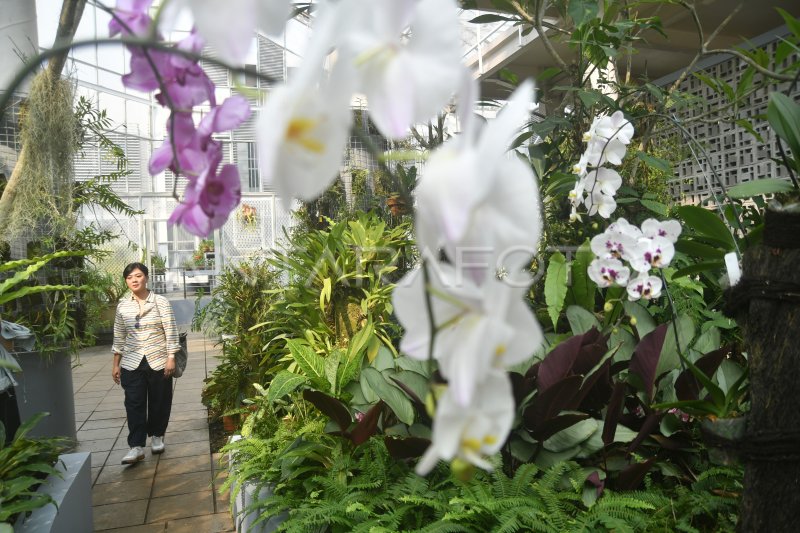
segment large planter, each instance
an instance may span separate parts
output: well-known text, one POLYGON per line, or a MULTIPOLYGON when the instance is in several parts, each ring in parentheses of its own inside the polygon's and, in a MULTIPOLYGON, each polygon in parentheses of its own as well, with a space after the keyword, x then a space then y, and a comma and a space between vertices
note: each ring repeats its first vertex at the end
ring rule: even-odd
MULTIPOLYGON (((253 482, 248 481, 241 487, 232 503, 232 514, 235 523, 236 531, 240 533, 270 533, 276 530, 288 517, 288 513, 284 512, 253 525, 260 515, 256 512, 246 512, 247 507, 258 501, 265 499, 272 495, 273 488, 270 484, 260 486, 253 482)), ((233 487, 234 490, 238 487, 233 487)))
POLYGON ((20 417, 23 422, 40 412, 49 412, 49 416, 40 421, 29 434, 34 437, 64 437, 76 443, 76 431, 72 374, 72 358, 67 349, 46 354, 38 352, 13 352, 23 371, 14 375, 19 384, 15 388, 20 417))
MULTIPOLYGON (((235 482, 231 488, 231 494, 237 493, 231 504, 232 508, 231 512, 235 525, 237 533, 270 533, 276 530, 278 526, 288 518, 288 513, 284 512, 253 525, 259 517, 258 513, 244 511, 251 505, 272 495, 273 489, 272 484, 258 484, 248 480, 239 488, 235 482)), ((228 457, 230 470, 229 475, 233 475, 233 471, 236 467, 235 455, 231 453, 228 457)), ((241 439, 242 435, 235 435, 231 437, 230 442, 234 442, 241 439)))
POLYGON ((93 532, 91 477, 91 454, 87 452, 60 455, 56 468, 62 476, 50 475, 38 489, 38 492, 47 492, 58 506, 50 504, 38 509, 25 519, 17 522, 14 529, 15 533, 40 533, 45 532, 56 533, 93 532))

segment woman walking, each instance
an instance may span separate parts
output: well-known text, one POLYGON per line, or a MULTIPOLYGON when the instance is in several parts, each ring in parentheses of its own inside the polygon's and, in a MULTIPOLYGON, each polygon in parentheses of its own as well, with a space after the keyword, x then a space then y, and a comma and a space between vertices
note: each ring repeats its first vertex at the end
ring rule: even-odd
POLYGON ((164 437, 171 411, 175 355, 180 349, 177 330, 171 303, 164 297, 147 289, 148 269, 142 262, 128 264, 122 272, 130 292, 118 304, 115 318, 114 331, 112 377, 115 383, 121 384, 124 390, 129 433, 128 438, 129 451, 122 460, 122 464, 132 464, 144 459, 144 449, 147 436, 151 437, 151 453, 162 454, 165 448, 164 437))

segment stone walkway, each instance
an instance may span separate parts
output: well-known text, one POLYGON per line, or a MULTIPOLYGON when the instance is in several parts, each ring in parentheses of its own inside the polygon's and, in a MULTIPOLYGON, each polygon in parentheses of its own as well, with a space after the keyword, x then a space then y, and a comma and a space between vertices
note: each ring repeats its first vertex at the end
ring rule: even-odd
POLYGON ((127 431, 122 388, 112 382, 111 373, 112 358, 109 346, 94 347, 80 352, 80 365, 73 370, 73 380, 78 441, 77 451, 91 451, 93 495, 94 531, 132 532, 216 532, 233 530, 228 499, 220 496, 216 488, 223 481, 218 474, 218 457, 211 454, 207 421, 207 411, 200 398, 204 378, 217 364, 217 350, 213 342, 196 333, 189 333, 189 360, 186 373, 176 381, 171 420, 165 437, 166 449, 162 455, 151 455, 148 441, 145 460, 133 466, 124 466, 119 463, 128 450, 127 431))

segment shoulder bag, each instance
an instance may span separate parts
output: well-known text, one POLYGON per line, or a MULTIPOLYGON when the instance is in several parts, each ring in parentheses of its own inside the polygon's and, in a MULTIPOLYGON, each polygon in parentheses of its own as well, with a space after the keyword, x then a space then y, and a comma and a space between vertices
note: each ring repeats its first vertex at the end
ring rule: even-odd
MULTIPOLYGON (((187 332, 180 332, 178 336, 180 349, 175 355, 175 368, 173 377, 180 378, 185 371, 188 361, 187 332)), ((162 329, 164 332, 166 341, 166 331, 163 324, 163 316, 160 312, 160 309, 157 298, 154 303, 162 323, 162 329)))

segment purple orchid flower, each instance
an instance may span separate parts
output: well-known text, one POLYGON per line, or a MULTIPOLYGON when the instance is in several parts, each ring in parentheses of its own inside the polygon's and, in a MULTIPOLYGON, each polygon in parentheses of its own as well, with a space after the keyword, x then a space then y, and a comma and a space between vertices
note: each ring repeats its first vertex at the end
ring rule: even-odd
POLYGON ((252 112, 248 100, 242 96, 238 95, 226 99, 221 105, 211 109, 195 128, 191 113, 177 112, 170 116, 167 127, 175 139, 174 146, 169 138, 152 154, 149 166, 150 174, 156 174, 167 168, 184 175, 191 181, 199 179, 208 168, 216 167, 222 157, 221 144, 212 138, 212 134, 234 129, 249 118, 252 112), (177 165, 174 161, 177 154, 177 165))
POLYGON ((238 170, 235 165, 228 164, 223 166, 218 174, 213 172, 209 173, 204 180, 191 183, 187 186, 184 200, 173 212, 169 219, 169 224, 178 224, 194 235, 204 237, 223 225, 240 201, 241 195, 241 188, 238 170))
POLYGON ((143 36, 149 33, 152 22, 152 18, 148 15, 148 11, 153 0, 118 0, 114 11, 115 15, 109 23, 109 35, 112 37, 120 33, 127 35, 143 36))

